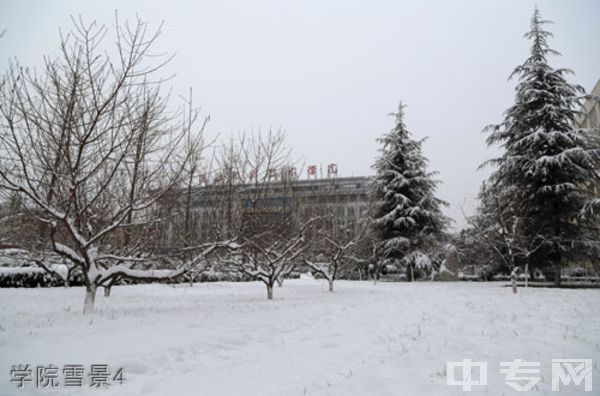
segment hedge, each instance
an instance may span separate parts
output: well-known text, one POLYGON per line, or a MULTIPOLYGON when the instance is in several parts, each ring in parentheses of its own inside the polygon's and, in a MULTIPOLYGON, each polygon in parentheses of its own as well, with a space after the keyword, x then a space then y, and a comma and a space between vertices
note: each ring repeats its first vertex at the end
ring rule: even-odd
MULTIPOLYGON (((53 274, 48 273, 44 269, 35 267, 12 267, 8 268, 0 268, 0 288, 23 287, 23 288, 44 287, 55 287, 64 286, 65 282, 59 277, 53 274)), ((79 286, 83 285, 82 279, 80 275, 74 274, 68 283, 72 286, 79 286)))

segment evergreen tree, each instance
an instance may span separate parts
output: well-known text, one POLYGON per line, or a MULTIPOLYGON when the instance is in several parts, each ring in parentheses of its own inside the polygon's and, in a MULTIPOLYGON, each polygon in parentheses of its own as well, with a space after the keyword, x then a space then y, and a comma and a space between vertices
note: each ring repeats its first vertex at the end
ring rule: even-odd
POLYGON ((380 242, 380 251, 384 261, 407 264, 411 271, 410 280, 414 280, 414 269, 416 258, 428 248, 441 235, 449 220, 441 213, 441 206, 448 204, 435 197, 437 181, 433 179, 435 172, 427 172, 427 160, 422 153, 423 140, 413 140, 403 121, 403 111, 404 105, 400 104, 398 113, 390 114, 395 116, 395 127, 377 140, 383 146, 380 150, 380 155, 373 167, 376 172, 372 185, 372 191, 374 204, 373 217, 374 234, 380 242))
POLYGON ((487 162, 497 167, 491 178, 493 191, 502 191, 511 206, 510 211, 519 218, 520 234, 527 238, 524 242, 528 249, 527 257, 531 266, 538 265, 551 266, 556 284, 560 284, 560 273, 565 263, 583 255, 598 255, 597 232, 592 217, 586 215, 585 207, 593 202, 593 187, 598 181, 597 167, 600 154, 597 135, 593 131, 573 127, 580 105, 580 95, 584 93, 581 87, 567 82, 565 76, 572 72, 567 69, 553 69, 548 63, 547 56, 559 54, 548 46, 548 38, 553 35, 543 27, 550 22, 541 19, 540 12, 536 7, 532 18, 530 31, 524 35, 532 44, 529 57, 513 71, 511 77, 518 77, 515 102, 505 113, 505 119, 499 124, 486 127, 488 145, 500 144, 504 151, 503 156, 487 162))

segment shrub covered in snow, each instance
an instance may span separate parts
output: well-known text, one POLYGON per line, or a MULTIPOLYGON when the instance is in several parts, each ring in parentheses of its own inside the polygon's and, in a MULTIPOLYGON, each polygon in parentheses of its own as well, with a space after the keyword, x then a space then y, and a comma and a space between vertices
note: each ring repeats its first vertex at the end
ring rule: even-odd
MULTIPOLYGON (((33 267, 4 267, 0 269, 0 288, 19 287, 53 287, 64 286, 65 284, 64 280, 57 276, 48 272, 41 268, 33 267)), ((75 286, 81 286, 83 283, 80 275, 74 274, 70 281, 70 285, 75 286)), ((57 271, 61 271, 57 268, 52 268, 57 271)))

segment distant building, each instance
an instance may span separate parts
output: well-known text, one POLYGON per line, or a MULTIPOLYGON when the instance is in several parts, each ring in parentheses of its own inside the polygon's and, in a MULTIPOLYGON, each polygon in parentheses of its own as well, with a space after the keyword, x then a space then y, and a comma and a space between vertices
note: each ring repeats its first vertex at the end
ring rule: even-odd
MULTIPOLYGON (((600 129, 600 79, 589 94, 596 97, 589 98, 583 103, 579 117, 575 120, 575 126, 579 128, 595 128, 600 129)), ((600 195, 600 191, 599 186, 594 186, 594 189, 596 196, 600 195)))
POLYGON ((599 99, 591 98, 586 100, 583 105, 581 111, 580 115, 576 121, 576 126, 582 128, 600 128, 600 99, 600 81, 599 79, 595 86, 592 90, 590 94, 597 97, 599 99))
MULTIPOLYGON (((315 216, 330 215, 337 221, 347 225, 356 225, 360 219, 366 216, 369 202, 368 191, 369 177, 332 177, 317 179, 299 180, 295 178, 270 182, 266 184, 216 184, 196 188, 194 200, 194 212, 203 236, 208 240, 214 238, 217 232, 221 238, 232 236, 241 231, 248 236, 247 227, 248 223, 258 223, 267 225, 284 221, 291 216, 300 224, 315 216)), ((257 229, 253 228, 252 232, 256 233, 257 229)))

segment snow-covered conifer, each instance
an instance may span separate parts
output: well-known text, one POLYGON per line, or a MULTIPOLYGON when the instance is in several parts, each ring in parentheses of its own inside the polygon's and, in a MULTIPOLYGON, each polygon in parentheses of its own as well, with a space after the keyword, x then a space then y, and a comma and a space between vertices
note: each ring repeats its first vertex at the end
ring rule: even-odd
POLYGON ((403 260, 413 273, 415 263, 410 253, 422 250, 442 233, 448 222, 441 209, 446 203, 435 196, 438 181, 434 180, 435 172, 427 172, 428 161, 422 153, 422 146, 424 139, 414 140, 406 127, 403 118, 404 105, 400 104, 398 113, 394 113, 395 125, 393 129, 378 139, 382 146, 379 157, 373 167, 376 172, 372 185, 374 203, 373 218, 374 233, 381 243, 382 258, 393 261, 403 260))
POLYGON ((548 39, 553 35, 543 27, 550 22, 542 19, 537 7, 532 17, 530 30, 524 36, 532 42, 529 58, 512 72, 511 77, 517 77, 515 102, 505 113, 505 118, 500 124, 487 127, 489 145, 498 144, 504 149, 502 156, 487 162, 497 167, 491 178, 495 190, 504 192, 512 206, 511 212, 520 217, 519 225, 527 239, 529 264, 547 265, 553 267, 556 283, 560 283, 560 272, 565 263, 579 255, 592 255, 597 249, 597 233, 592 220, 585 209, 593 207, 593 187, 598 181, 597 166, 600 155, 597 132, 575 127, 574 123, 580 107, 581 87, 567 82, 565 76, 572 72, 567 69, 554 69, 548 63, 548 57, 559 53, 548 46, 548 39))

